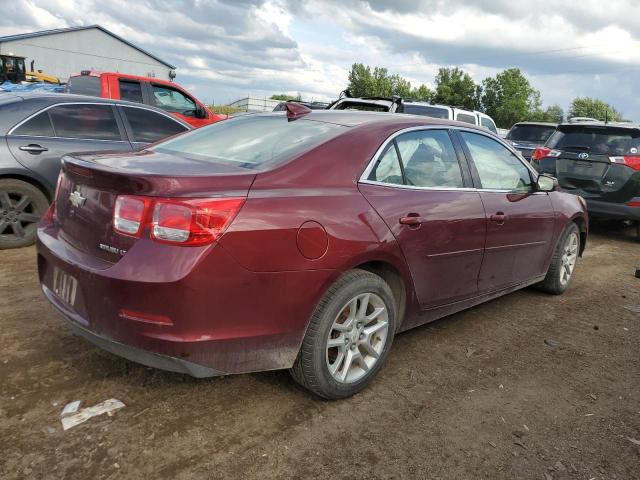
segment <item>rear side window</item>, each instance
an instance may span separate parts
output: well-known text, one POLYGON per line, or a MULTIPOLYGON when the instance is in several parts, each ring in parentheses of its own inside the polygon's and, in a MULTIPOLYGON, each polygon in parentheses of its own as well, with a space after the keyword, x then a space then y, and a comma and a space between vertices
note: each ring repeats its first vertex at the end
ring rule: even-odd
POLYGON ((132 142, 152 143, 167 137, 186 131, 186 127, 166 116, 156 112, 142 108, 126 107, 122 107, 132 131, 132 142))
POLYGON ((452 143, 447 131, 443 130, 426 130, 406 133, 398 136, 385 151, 369 176, 369 180, 398 184, 403 183, 410 186, 439 188, 438 187, 460 188, 464 186, 459 163, 452 143), (394 166, 397 161, 401 161, 401 166, 394 166), (402 176, 398 179, 398 171, 402 176))
POLYGON ((482 117, 480 117, 481 126, 485 128, 486 128, 494 133, 497 133, 497 129, 494 122, 489 118, 480 116, 482 117))
POLYGON ((119 80, 120 95, 120 99, 138 103, 143 103, 142 88, 141 83, 136 81, 123 80, 119 80))
POLYGON ((457 114, 456 115, 456 120, 459 121, 476 125, 476 118, 475 116, 470 114, 459 113, 457 114))
POLYGON ((461 131, 460 133, 469 149, 481 183, 481 188, 522 192, 530 192, 533 184, 530 171, 511 151, 497 141, 486 136, 469 132, 461 131))
POLYGON ((542 145, 546 142, 556 129, 554 126, 534 125, 515 125, 509 132, 506 138, 515 141, 523 141, 530 142, 542 145))
POLYGON ((449 112, 447 109, 436 107, 420 105, 404 104, 402 113, 409 114, 420 115, 434 118, 449 119, 449 112))
POLYGON ((15 135, 35 136, 54 137, 54 132, 47 110, 38 114, 17 128, 13 133, 15 135))
POLYGON ((67 90, 69 93, 93 96, 101 96, 100 78, 94 76, 83 75, 79 76, 75 76, 70 78, 67 85, 67 90))
POLYGON ((550 138, 547 144, 550 148, 567 151, 580 152, 586 152, 594 154, 623 155, 636 155, 640 150, 640 130, 633 129, 602 126, 572 125, 559 127, 550 138))
POLYGON ((285 115, 249 115, 233 118, 200 128, 184 135, 163 142, 154 147, 155 151, 177 154, 198 160, 219 163, 224 163, 254 170, 265 164, 274 164, 286 161, 346 131, 348 127, 324 122, 302 119, 289 122, 285 115))
POLYGON ((112 107, 108 105, 67 104, 69 105, 60 105, 49 109, 50 116, 56 136, 59 137, 85 139, 106 140, 121 140, 121 136, 112 107))

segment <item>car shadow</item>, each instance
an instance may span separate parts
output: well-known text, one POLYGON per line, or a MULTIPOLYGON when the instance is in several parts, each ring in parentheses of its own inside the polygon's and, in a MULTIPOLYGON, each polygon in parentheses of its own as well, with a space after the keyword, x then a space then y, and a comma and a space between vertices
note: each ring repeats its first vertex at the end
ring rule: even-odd
POLYGON ((605 237, 610 239, 632 243, 639 242, 636 225, 630 222, 616 221, 595 219, 591 219, 589 227, 590 231, 590 235, 595 235, 605 237))

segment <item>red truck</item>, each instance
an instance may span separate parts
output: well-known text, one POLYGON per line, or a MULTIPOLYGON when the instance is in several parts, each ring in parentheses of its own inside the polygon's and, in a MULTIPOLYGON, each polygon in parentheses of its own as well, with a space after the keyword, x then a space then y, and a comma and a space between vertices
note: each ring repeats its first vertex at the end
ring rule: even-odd
POLYGON ((178 85, 172 82, 150 77, 146 77, 124 74, 116 72, 106 72, 90 70, 83 70, 80 74, 73 75, 69 78, 67 89, 69 93, 94 96, 113 99, 120 99, 154 106, 162 109, 172 114, 196 128, 222 120, 227 119, 226 115, 215 114, 196 98, 178 85))

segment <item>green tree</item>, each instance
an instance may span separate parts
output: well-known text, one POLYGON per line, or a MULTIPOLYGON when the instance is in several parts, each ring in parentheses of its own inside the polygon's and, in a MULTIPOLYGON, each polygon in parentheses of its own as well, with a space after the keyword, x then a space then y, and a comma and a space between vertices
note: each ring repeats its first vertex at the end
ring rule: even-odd
POLYGON ((461 106, 471 110, 474 110, 478 108, 477 86, 469 74, 456 67, 457 68, 440 68, 435 78, 435 93, 434 102, 453 106, 461 106))
POLYGON ((570 106, 568 117, 590 117, 598 120, 621 121, 623 118, 620 112, 619 112, 612 106, 598 99, 586 97, 582 98, 579 97, 574 99, 570 106))
POLYGON ((559 105, 555 104, 550 106, 543 110, 541 109, 537 109, 531 112, 530 113, 526 120, 531 121, 547 122, 556 123, 561 123, 564 118, 564 111, 559 105))
POLYGON ((348 77, 349 82, 348 88, 352 96, 357 97, 371 97, 375 96, 386 97, 391 97, 395 95, 415 100, 430 101, 433 96, 432 91, 425 85, 415 88, 412 87, 410 82, 404 78, 396 74, 390 74, 386 68, 378 67, 371 68, 360 63, 353 64, 348 77))
POLYGON ((291 100, 296 101, 300 101, 301 99, 301 94, 299 93, 295 96, 294 96, 287 94, 275 94, 270 97, 270 99, 274 100, 285 101, 289 101, 291 100))
POLYGON ((531 113, 541 109, 540 93, 532 87, 527 79, 518 68, 510 68, 499 73, 494 77, 489 77, 482 81, 482 95, 481 100, 484 111, 494 119, 499 128, 510 128, 513 124, 528 118, 531 113))

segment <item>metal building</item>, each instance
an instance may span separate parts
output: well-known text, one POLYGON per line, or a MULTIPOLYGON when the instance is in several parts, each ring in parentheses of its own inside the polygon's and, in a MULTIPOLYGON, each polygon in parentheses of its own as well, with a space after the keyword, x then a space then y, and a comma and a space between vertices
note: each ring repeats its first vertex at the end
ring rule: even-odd
POLYGON ((25 63, 27 70, 30 70, 31 62, 34 61, 34 69, 42 71, 66 81, 71 74, 90 69, 106 71, 113 71, 130 74, 154 77, 170 81, 175 74, 175 67, 99 25, 75 27, 5 36, 0 37, 0 54, 9 54, 26 58, 25 63))

